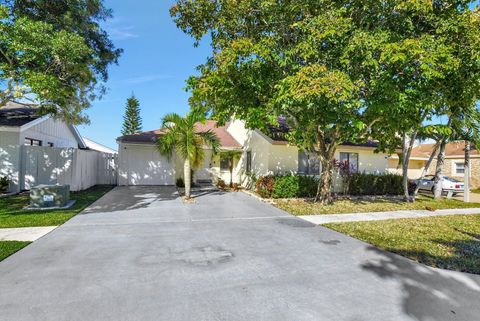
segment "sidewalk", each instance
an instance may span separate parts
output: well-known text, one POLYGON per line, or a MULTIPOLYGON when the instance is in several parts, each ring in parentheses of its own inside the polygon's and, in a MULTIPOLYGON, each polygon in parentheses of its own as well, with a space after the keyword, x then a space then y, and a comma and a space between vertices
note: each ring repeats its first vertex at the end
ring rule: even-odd
POLYGON ((469 208, 465 209, 448 209, 432 211, 422 210, 405 210, 399 211, 377 212, 342 214, 311 215, 298 216, 298 217, 314 224, 319 225, 330 223, 365 221, 370 221, 394 219, 407 218, 417 218, 437 216, 460 215, 465 215, 480 214, 480 208, 469 208))
POLYGON ((13 228, 0 228, 0 241, 34 241, 54 230, 58 226, 49 226, 47 227, 35 227, 13 228))

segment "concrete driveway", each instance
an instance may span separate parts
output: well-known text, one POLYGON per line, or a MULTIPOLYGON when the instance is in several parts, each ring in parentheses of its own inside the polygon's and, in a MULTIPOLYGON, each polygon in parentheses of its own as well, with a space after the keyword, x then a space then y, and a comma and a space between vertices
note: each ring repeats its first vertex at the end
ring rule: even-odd
POLYGON ((0 320, 164 320, 215 321, 256 320, 289 321, 315 320, 382 321, 420 320, 478 320, 480 313, 480 277, 428 268, 322 227, 317 227, 241 193, 214 192, 199 196, 196 204, 183 204, 176 196, 172 188, 148 187, 127 188, 121 187, 112 191, 83 213, 41 239, 0 263, 0 320))

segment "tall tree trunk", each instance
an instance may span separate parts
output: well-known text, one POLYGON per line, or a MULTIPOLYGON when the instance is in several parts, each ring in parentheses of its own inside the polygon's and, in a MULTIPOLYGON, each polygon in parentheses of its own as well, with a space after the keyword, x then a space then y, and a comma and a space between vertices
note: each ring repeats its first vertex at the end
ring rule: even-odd
POLYGON ((323 204, 327 204, 332 202, 332 195, 331 191, 332 187, 333 169, 333 159, 330 159, 330 157, 324 158, 326 157, 321 157, 321 169, 320 178, 317 190, 317 194, 315 200, 315 201, 323 204))
POLYGON ((408 202, 413 200, 409 193, 408 175, 409 163, 411 154, 418 132, 414 131, 409 138, 406 133, 403 134, 402 143, 402 183, 404 194, 404 199, 408 202), (407 142, 407 138, 410 140, 407 142))
POLYGON ((470 141, 466 140, 465 143, 465 150, 464 171, 464 184, 465 182, 464 189, 464 202, 470 202, 470 157, 471 145, 470 141))
POLYGON ((184 162, 184 168, 185 188, 185 196, 188 200, 191 196, 191 172, 191 166, 190 161, 187 156, 184 162))
MULTIPOLYGON (((441 141, 440 139, 435 145, 429 158, 423 169, 421 174, 419 178, 418 179, 419 181, 423 179, 428 172, 429 169, 435 157, 435 155, 439 148, 441 141)), ((417 185, 413 194, 413 199, 415 199, 418 194, 420 188, 420 184, 417 184, 417 185)))
POLYGON ((437 161, 435 173, 434 186, 434 198, 437 199, 441 199, 442 195, 443 179, 443 171, 445 156, 445 152, 447 141, 445 138, 441 140, 440 146, 439 153, 437 157, 437 161))

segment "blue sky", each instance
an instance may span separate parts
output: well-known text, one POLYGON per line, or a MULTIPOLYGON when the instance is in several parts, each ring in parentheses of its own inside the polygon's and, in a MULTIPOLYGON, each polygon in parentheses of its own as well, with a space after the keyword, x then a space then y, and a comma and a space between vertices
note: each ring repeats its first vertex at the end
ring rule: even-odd
POLYGON ((94 102, 92 108, 87 111, 91 121, 91 125, 79 126, 82 135, 100 143, 116 149, 117 145, 115 139, 120 135, 126 99, 134 92, 140 103, 144 130, 159 129, 162 116, 169 112, 175 112, 183 114, 189 109, 187 101, 189 94, 184 91, 185 81, 190 75, 196 72, 195 67, 204 62, 210 53, 209 43, 205 42, 200 47, 193 47, 193 39, 177 29, 169 14, 169 9, 175 0, 141 0, 131 1, 105 0, 106 6, 113 9, 114 18, 105 23, 104 27, 109 33, 116 46, 125 49, 118 66, 111 66, 109 80, 107 84, 108 92, 101 100, 94 102))
POLYGON ((169 9, 174 0, 144 0, 130 1, 106 0, 106 6, 113 9, 114 18, 105 23, 104 27, 109 33, 116 46, 124 49, 124 53, 120 59, 118 66, 111 66, 107 85, 109 89, 106 95, 100 100, 95 101, 92 106, 87 112, 91 121, 90 125, 78 126, 82 135, 107 146, 117 148, 116 137, 120 136, 125 103, 126 99, 134 92, 140 102, 144 130, 159 129, 162 116, 166 113, 173 112, 183 114, 189 109, 187 100, 190 95, 184 91, 185 81, 190 75, 195 73, 195 67, 205 62, 210 52, 209 43, 195 48, 192 39, 177 28, 169 15, 169 9))

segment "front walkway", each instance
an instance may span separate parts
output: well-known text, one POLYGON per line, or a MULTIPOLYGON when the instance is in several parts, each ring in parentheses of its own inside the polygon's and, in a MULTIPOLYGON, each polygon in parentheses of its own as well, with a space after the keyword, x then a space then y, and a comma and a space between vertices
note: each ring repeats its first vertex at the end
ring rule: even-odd
POLYGON ((477 320, 480 313, 480 276, 431 268, 382 250, 358 240, 297 218, 242 193, 210 192, 198 197, 195 204, 184 204, 172 188, 146 187, 131 188, 121 187, 113 190, 82 213, 25 248, 0 262, 0 321, 50 320, 90 320, 128 320, 189 321, 193 320, 278 321, 376 321, 477 320))
POLYGON ((367 221, 387 220, 391 219, 416 218, 438 216, 461 215, 469 215, 480 214, 480 208, 468 208, 464 209, 446 209, 433 211, 421 210, 406 210, 396 211, 376 212, 341 214, 310 215, 296 216, 314 224, 319 225, 331 223, 367 221))
POLYGON ((33 242, 54 230, 57 226, 49 226, 45 227, 35 227, 13 228, 0 228, 0 241, 26 241, 33 242))

